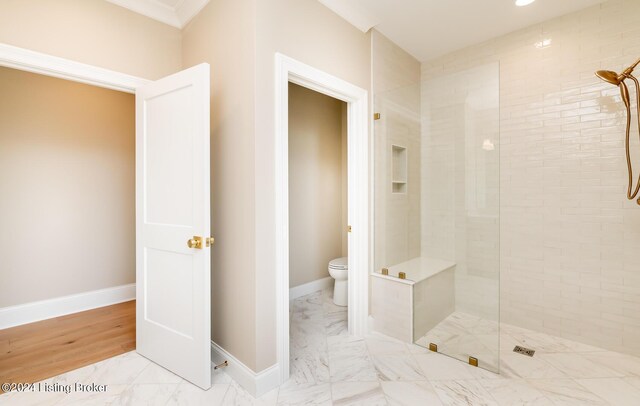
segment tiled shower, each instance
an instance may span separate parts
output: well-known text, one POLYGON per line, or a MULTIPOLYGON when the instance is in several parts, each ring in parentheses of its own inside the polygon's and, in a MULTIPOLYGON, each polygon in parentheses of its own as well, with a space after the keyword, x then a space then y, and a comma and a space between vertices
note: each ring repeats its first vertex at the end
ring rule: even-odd
MULTIPOLYGON (((500 369, 489 353, 500 354, 498 324, 514 326, 640 357, 640 206, 625 197, 627 181, 624 145, 625 113, 618 88, 597 79, 593 72, 602 69, 620 71, 640 57, 640 1, 610 0, 599 5, 524 29, 429 61, 416 60, 378 32, 373 33, 373 78, 374 110, 381 115, 374 123, 375 155, 375 273, 393 269, 416 258, 434 258, 455 262, 455 322, 442 320, 457 329, 464 320, 474 326, 464 334, 457 330, 457 347, 440 346, 439 351, 465 361, 474 351, 487 369, 500 369), (397 148, 404 148, 406 176, 396 180, 397 148)), ((447 337, 434 331, 421 346, 447 337)), ((632 135, 632 150, 639 151, 637 127, 632 135)))

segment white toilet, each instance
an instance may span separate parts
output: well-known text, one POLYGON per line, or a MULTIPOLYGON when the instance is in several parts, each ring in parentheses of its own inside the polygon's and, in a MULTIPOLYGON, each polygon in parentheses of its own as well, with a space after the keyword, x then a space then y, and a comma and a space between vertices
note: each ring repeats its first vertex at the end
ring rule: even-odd
POLYGON ((348 257, 343 257, 341 258, 337 258, 330 261, 328 266, 328 270, 331 276, 335 281, 333 299, 334 304, 341 306, 347 306, 348 302, 348 257))

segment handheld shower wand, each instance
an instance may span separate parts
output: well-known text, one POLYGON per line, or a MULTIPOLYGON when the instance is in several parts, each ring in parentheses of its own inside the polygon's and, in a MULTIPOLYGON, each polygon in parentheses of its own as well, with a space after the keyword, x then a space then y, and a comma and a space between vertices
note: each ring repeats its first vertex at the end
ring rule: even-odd
POLYGON ((636 104, 638 111, 638 129, 640 135, 640 84, 637 78, 631 75, 636 66, 640 64, 640 58, 635 63, 626 69, 620 74, 607 70, 600 70, 596 72, 596 76, 606 82, 619 87, 621 92, 622 99, 625 105, 627 114, 626 117, 626 136, 625 140, 626 158, 629 179, 628 184, 627 198, 631 200, 637 197, 636 201, 640 206, 640 197, 638 197, 640 191, 640 175, 634 187, 633 171, 631 159, 630 148, 631 107, 629 91, 627 86, 624 80, 628 78, 634 81, 636 88, 636 104))

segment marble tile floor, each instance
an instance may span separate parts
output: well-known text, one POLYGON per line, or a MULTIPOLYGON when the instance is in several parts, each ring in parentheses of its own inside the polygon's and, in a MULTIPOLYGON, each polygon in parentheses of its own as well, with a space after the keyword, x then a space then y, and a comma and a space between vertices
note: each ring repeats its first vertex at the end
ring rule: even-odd
POLYGON ((291 379, 282 386, 257 399, 253 398, 222 371, 214 371, 211 390, 203 391, 132 352, 46 380, 50 385, 79 382, 109 384, 106 393, 49 393, 43 392, 11 393, 0 395, 0 405, 262 405, 266 406, 287 405, 435 405, 638 405, 640 397, 640 359, 511 326, 502 326, 500 357, 501 374, 495 374, 412 344, 406 344, 376 333, 360 340, 347 335, 347 309, 333 305, 329 291, 322 291, 292 301, 291 312, 291 379), (537 349, 533 358, 511 352, 515 343, 537 349))
MULTIPOLYGON (((500 336, 498 326, 498 322, 484 319, 461 312, 454 312, 423 336, 416 340, 417 345, 428 348, 430 343, 438 344, 438 352, 451 356, 462 361, 468 362, 470 356, 477 358, 481 367, 494 372, 499 372, 500 336)), ((512 344, 509 340, 505 344, 512 344)))

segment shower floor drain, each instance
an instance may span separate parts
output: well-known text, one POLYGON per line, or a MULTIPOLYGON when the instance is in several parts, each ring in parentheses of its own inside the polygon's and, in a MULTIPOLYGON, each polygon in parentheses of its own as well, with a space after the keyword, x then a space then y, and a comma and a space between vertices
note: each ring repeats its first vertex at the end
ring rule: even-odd
POLYGON ((513 352, 514 352, 532 357, 534 356, 535 350, 534 350, 519 346, 515 346, 513 350, 513 352))

